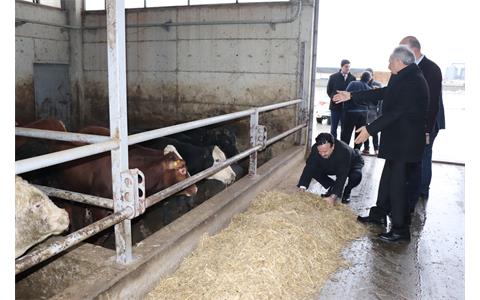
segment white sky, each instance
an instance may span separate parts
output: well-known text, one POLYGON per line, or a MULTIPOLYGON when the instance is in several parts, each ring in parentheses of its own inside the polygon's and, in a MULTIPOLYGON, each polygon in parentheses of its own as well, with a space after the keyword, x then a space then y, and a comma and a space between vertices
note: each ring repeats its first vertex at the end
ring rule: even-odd
MULTIPOLYGON (((389 55, 402 38, 408 35, 416 36, 420 41, 423 53, 438 64, 444 73, 447 66, 455 62, 466 63, 467 33, 465 29, 466 9, 465 0, 448 1, 442 0, 404 0, 400 1, 378 0, 319 0, 319 15, 317 67, 339 67, 340 61, 344 58, 350 59, 352 68, 364 68, 371 67, 375 70, 387 70, 389 55)), ((472 34, 472 30, 467 31, 472 34)))

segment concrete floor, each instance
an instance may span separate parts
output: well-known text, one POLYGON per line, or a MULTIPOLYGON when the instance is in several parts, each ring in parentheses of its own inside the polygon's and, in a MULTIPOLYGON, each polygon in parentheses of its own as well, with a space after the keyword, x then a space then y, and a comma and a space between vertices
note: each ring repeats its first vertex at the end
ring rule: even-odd
MULTIPOLYGON (((377 239, 377 234, 383 230, 375 226, 369 226, 370 232, 367 236, 355 241, 342 253, 351 264, 349 268, 340 270, 328 280, 318 295, 318 299, 464 299, 464 235, 465 214, 464 209, 464 167, 445 164, 434 164, 430 196, 429 202, 422 202, 417 205, 411 225, 412 239, 410 243, 396 244, 387 244, 377 239)), ((373 157, 366 157, 362 183, 352 191, 352 200, 349 205, 357 214, 366 215, 369 208, 374 205, 384 160, 373 157)), ((304 166, 299 164, 280 185, 283 191, 288 192, 293 191, 304 166)), ((313 180, 309 190, 319 194, 325 190, 313 180)))

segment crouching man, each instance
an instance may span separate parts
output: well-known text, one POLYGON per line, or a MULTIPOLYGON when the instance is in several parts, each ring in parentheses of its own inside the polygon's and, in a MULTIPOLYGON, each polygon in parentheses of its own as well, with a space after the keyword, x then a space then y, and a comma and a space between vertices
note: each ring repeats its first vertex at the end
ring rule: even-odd
POLYGON ((362 169, 364 165, 364 161, 359 152, 353 149, 343 142, 334 138, 330 133, 321 133, 315 138, 316 143, 312 147, 311 151, 297 186, 302 190, 307 190, 312 178, 318 181, 323 187, 327 189, 326 193, 321 195, 328 203, 333 205, 337 199, 342 199, 342 203, 349 203, 351 191, 354 187, 358 186, 362 178, 362 169), (335 180, 329 175, 336 175, 335 180), (348 182, 344 189, 347 178, 348 182))

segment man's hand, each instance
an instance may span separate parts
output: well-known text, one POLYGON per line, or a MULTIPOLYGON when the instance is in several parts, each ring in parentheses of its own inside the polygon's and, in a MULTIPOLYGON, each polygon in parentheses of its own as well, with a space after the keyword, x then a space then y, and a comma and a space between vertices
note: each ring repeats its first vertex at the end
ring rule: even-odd
POLYGON ((327 203, 330 206, 334 206, 336 203, 337 196, 334 194, 333 194, 328 197, 324 198, 324 199, 327 203))
POLYGON ((337 94, 334 95, 332 99, 336 104, 341 103, 347 101, 351 99, 351 93, 346 91, 338 91, 337 89, 337 94))
POLYGON ((299 186, 298 189, 300 192, 306 192, 306 187, 304 186, 299 186))
POLYGON ((354 142, 356 144, 361 144, 367 140, 370 136, 370 135, 365 126, 363 126, 356 130, 357 133, 359 133, 357 137, 354 142))

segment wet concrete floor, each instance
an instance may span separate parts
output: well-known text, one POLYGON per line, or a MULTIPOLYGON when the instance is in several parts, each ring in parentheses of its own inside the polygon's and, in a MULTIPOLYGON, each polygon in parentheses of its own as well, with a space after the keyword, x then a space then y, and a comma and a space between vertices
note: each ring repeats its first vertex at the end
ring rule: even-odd
MULTIPOLYGON (((351 264, 349 268, 341 269, 330 278, 319 292, 317 299, 464 299, 464 235, 465 216, 464 207, 464 166, 434 163, 430 195, 428 202, 419 202, 413 215, 411 230, 412 238, 409 243, 389 244, 378 240, 377 236, 383 229, 377 226, 368 225, 369 231, 368 235, 354 242, 344 250, 343 255, 351 264)), ((353 190, 350 206, 357 214, 366 215, 369 208, 375 204, 379 181, 384 161, 373 156, 365 157, 365 165, 363 172, 363 178, 361 184, 353 190)), ((303 168, 303 164, 295 168, 279 187, 286 192, 293 191, 303 168)), ((309 191, 320 194, 325 190, 313 179, 309 191)))

